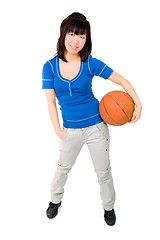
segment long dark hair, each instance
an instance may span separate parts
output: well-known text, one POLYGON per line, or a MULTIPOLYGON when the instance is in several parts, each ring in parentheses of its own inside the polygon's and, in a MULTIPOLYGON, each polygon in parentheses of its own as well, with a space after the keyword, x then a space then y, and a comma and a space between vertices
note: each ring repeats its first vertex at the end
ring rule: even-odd
POLYGON ((90 28, 90 24, 89 22, 84 15, 78 12, 74 12, 62 21, 60 28, 60 36, 57 43, 57 51, 56 56, 57 56, 64 61, 67 62, 67 61, 64 56, 65 46, 64 42, 66 34, 69 32, 72 32, 76 34, 76 35, 81 34, 81 35, 86 34, 86 42, 83 48, 79 53, 81 57, 83 62, 85 62, 90 54, 92 49, 91 32, 90 28))

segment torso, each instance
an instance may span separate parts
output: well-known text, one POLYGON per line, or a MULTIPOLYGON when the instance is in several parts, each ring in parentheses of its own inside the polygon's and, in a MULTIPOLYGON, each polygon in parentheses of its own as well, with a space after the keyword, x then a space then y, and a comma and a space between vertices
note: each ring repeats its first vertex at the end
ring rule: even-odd
POLYGON ((104 63, 97 59, 91 56, 84 62, 80 59, 76 58, 73 65, 73 59, 66 63, 61 60, 57 56, 46 62, 44 70, 43 84, 46 89, 55 89, 55 93, 62 113, 63 122, 63 126, 67 128, 83 128, 91 126, 96 124, 102 121, 102 120, 99 114, 99 101, 94 96, 92 89, 92 80, 94 76, 99 76, 105 78, 106 80, 112 71, 104 63), (59 73, 61 69, 61 74, 59 73))
POLYGON ((59 60, 59 68, 61 76, 66 79, 71 80, 77 76, 80 70, 81 64, 81 58, 77 58, 77 60, 75 60, 72 62, 67 62, 67 63, 60 59, 59 60))

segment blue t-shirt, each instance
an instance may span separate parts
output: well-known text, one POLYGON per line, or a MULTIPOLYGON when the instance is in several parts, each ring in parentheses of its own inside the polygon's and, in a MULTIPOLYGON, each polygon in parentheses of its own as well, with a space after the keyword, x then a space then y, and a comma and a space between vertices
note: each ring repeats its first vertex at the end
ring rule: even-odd
POLYGON ((45 63, 43 67, 42 74, 42 89, 54 89, 55 91, 56 97, 62 113, 63 122, 63 126, 67 128, 81 128, 88 127, 94 125, 103 121, 99 113, 99 102, 94 96, 92 89, 92 80, 94 75, 99 76, 106 79, 110 76, 113 70, 101 61, 89 55, 88 59, 84 63, 81 58, 81 64, 79 72, 76 77, 71 80, 66 79, 61 76, 59 66, 59 60, 58 55, 45 63))

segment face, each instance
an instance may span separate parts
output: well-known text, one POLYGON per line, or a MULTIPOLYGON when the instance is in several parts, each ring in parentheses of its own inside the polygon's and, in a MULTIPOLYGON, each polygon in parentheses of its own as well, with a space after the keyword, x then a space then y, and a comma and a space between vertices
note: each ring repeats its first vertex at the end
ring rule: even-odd
POLYGON ((78 54, 78 52, 82 50, 86 42, 86 34, 82 35, 77 35, 74 33, 70 32, 66 34, 65 39, 65 47, 67 52, 71 54, 78 54))

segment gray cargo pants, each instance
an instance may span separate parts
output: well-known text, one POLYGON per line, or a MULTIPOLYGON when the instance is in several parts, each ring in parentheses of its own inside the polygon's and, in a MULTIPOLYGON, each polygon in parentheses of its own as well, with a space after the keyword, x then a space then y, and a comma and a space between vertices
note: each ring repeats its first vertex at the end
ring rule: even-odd
POLYGON ((59 203, 62 199, 64 192, 64 186, 68 177, 68 173, 72 168, 81 149, 84 143, 86 143, 88 147, 91 156, 95 171, 97 175, 100 188, 100 193, 102 201, 102 204, 105 210, 110 210, 114 208, 115 198, 115 194, 111 172, 109 153, 110 138, 107 124, 104 121, 95 125, 89 127, 83 128, 71 129, 73 128, 63 128, 67 132, 61 141, 59 157, 56 171, 55 172, 54 177, 51 184, 51 202, 55 203, 59 203))

